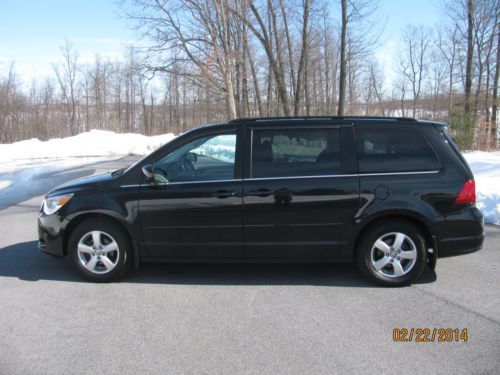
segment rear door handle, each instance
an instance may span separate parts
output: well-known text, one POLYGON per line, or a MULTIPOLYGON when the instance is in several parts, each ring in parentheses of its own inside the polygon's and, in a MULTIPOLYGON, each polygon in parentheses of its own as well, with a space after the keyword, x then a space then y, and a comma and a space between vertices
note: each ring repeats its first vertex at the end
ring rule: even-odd
POLYGON ((270 189, 268 189, 262 188, 264 189, 259 189, 250 191, 246 194, 249 196, 254 196, 265 197, 274 194, 274 191, 270 189))
POLYGON ((212 194, 213 197, 222 198, 226 198, 236 196, 237 192, 235 191, 220 190, 212 194))

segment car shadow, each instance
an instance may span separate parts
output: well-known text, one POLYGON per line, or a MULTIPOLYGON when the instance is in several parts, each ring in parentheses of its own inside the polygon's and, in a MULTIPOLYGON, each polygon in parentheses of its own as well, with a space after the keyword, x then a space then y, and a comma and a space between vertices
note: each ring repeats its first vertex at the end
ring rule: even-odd
MULTIPOLYGON (((362 277, 355 264, 347 263, 338 263, 334 264, 142 264, 139 270, 125 277, 121 282, 130 283, 172 284, 187 285, 305 285, 351 287, 375 287, 362 277)), ((72 270, 69 263, 62 258, 55 257, 45 254, 38 249, 36 240, 14 244, 0 249, 0 277, 12 277, 27 281, 51 280, 53 281, 82 282, 81 278, 72 270)), ((423 275, 415 284, 433 283, 436 279, 436 273, 427 267, 423 275)))

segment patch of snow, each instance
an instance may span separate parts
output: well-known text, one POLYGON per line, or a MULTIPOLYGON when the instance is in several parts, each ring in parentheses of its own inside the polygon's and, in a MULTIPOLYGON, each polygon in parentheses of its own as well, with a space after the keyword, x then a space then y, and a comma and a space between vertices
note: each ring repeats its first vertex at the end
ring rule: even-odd
POLYGON ((486 223, 490 223, 500 225, 500 152, 484 152, 476 151, 464 153, 466 159, 473 172, 476 185, 477 206, 483 214, 486 223))
POLYGON ((112 160, 120 157, 118 156, 101 156, 97 157, 77 157, 55 158, 43 158, 29 159, 13 160, 9 162, 0 162, 0 175, 18 173, 30 170, 39 173, 48 173, 62 170, 70 168, 78 167, 99 162, 112 160))
POLYGON ((10 185, 11 187, 12 182, 9 180, 0 180, 0 191, 1 191, 9 187, 10 185))
POLYGON ((56 138, 43 142, 37 139, 26 140, 10 144, 4 144, 0 145, 0 162, 14 160, 40 158, 56 158, 82 156, 125 155, 146 155, 176 137, 172 133, 149 137, 139 134, 127 133, 123 134, 100 130, 91 130, 91 131, 79 134, 75 136, 64 138, 56 138))
POLYGON ((51 139, 44 142, 37 139, 26 140, 9 144, 0 144, 0 173, 12 172, 30 168, 46 167, 52 170, 57 170, 63 167, 78 166, 101 161, 108 160, 126 155, 146 155, 174 138, 174 134, 167 134, 150 137, 132 133, 120 134, 109 131, 97 130, 92 130, 72 137, 51 139))

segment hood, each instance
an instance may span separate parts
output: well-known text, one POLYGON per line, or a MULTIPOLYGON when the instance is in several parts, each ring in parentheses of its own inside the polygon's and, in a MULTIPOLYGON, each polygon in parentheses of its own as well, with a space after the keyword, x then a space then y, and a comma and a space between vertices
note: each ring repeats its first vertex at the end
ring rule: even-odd
POLYGON ((107 172, 88 176, 73 180, 62 184, 49 191, 48 195, 46 196, 50 196, 62 193, 62 194, 79 191, 91 189, 98 187, 107 182, 115 179, 111 172, 107 172))

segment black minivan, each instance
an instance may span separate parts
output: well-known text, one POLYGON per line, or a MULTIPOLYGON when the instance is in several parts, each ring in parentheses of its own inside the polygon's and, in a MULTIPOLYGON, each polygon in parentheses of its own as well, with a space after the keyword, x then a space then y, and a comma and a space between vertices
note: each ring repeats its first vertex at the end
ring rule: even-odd
POLYGON ((65 183, 49 192, 45 198, 39 216, 39 247, 49 254, 67 256, 80 275, 91 281, 114 281, 141 262, 347 262, 357 261, 360 269, 371 280, 382 285, 406 285, 417 279, 427 264, 434 269, 437 258, 480 250, 483 240, 483 217, 475 205, 475 185, 472 173, 461 153, 448 135, 446 124, 403 118, 349 117, 308 117, 304 118, 258 118, 233 120, 226 124, 201 127, 183 134, 133 165, 126 168, 65 183))

